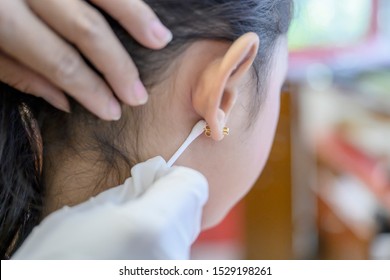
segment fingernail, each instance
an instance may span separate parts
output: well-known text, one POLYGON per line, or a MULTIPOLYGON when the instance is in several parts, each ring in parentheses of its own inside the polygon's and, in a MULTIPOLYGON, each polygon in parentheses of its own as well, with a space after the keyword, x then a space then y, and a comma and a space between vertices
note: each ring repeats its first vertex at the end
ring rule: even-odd
POLYGON ((54 94, 52 95, 47 96, 49 97, 44 97, 44 98, 47 102, 51 104, 56 108, 60 110, 65 112, 70 113, 70 107, 69 102, 65 96, 61 95, 54 94))
POLYGON ((71 112, 70 108, 69 103, 65 104, 60 103, 62 104, 58 104, 58 108, 63 111, 67 113, 71 113, 71 112))
POLYGON ((152 32, 156 39, 162 43, 166 44, 170 42, 171 41, 173 36, 171 32, 158 20, 154 20, 151 24, 151 28, 152 32))
POLYGON ((58 100, 55 100, 52 104, 58 109, 67 113, 70 113, 70 106, 68 101, 66 100, 60 99, 56 99, 58 100))
POLYGON ((115 99, 111 99, 109 103, 109 114, 112 120, 119 120, 121 117, 121 108, 117 100, 115 99))
POLYGON ((144 86, 140 80, 137 80, 134 84, 134 96, 137 101, 138 105, 142 105, 146 103, 148 99, 148 95, 146 90, 144 86))

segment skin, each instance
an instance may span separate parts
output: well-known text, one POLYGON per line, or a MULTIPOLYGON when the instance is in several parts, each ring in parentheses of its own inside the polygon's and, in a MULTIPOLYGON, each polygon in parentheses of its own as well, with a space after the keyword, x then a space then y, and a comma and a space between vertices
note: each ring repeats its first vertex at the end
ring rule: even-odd
MULTIPOLYGON (((209 199, 203 211, 202 228, 208 228, 218 223, 226 214, 249 190, 263 169, 271 148, 279 115, 280 90, 285 78, 287 67, 287 40, 283 37, 278 40, 271 65, 266 96, 261 106, 260 111, 252 126, 248 130, 247 125, 249 121, 248 108, 253 99, 255 87, 251 67, 260 43, 256 34, 250 33, 244 35, 232 44, 212 41, 202 41, 194 43, 176 60, 170 77, 153 90, 142 118, 142 128, 139 137, 141 143, 146 143, 138 150, 141 161, 160 155, 167 160, 171 157, 186 138, 194 125, 199 119, 205 119, 212 129, 212 137, 201 136, 194 141, 175 164, 192 168, 201 172, 209 182, 209 199), (222 130, 224 126, 230 127, 230 136, 223 137, 222 130)), ((67 204, 76 204, 88 199, 91 195, 91 179, 100 175, 95 163, 77 158, 61 161, 61 165, 53 165, 49 176, 46 180, 50 186, 47 199, 48 203, 47 214, 67 204), (81 181, 86 188, 80 189, 73 186, 80 186, 81 181), (88 176, 79 170, 88 170, 88 176)), ((129 138, 134 137, 132 128, 128 126, 129 138)), ((111 186, 118 185, 118 182, 112 181, 111 186)), ((107 187, 102 186, 101 192, 107 187)))
MULTIPOLYGON (((76 100, 92 113, 104 120, 118 120, 121 116, 121 108, 118 100, 125 104, 134 106, 146 103, 148 98, 147 92, 139 78, 139 74, 133 62, 100 13, 85 1, 79 0, 0 0, 0 81, 10 85, 23 92, 41 97, 58 109, 69 112, 70 108, 65 92, 76 100), (99 71, 103 76, 102 80, 82 59, 81 54, 85 56, 99 71)), ((90 0, 96 5, 104 10, 114 18, 137 40, 146 47, 153 49, 163 48, 172 38, 172 34, 162 24, 151 9, 142 0, 109 0, 90 0)))
MULTIPOLYGON (((236 95, 236 100, 230 104, 231 108, 225 108, 226 117, 221 126, 216 126, 215 132, 222 132, 222 128, 226 126, 230 128, 230 135, 217 142, 222 137, 221 133, 214 135, 214 139, 203 136, 193 143, 175 164, 193 168, 205 175, 209 183, 209 199, 203 211, 203 228, 209 228, 219 223, 229 211, 251 188, 263 169, 268 158, 272 145, 279 116, 280 100, 280 90, 284 82, 287 70, 287 46, 286 39, 281 39, 278 45, 272 66, 266 98, 258 115, 250 129, 246 129, 248 121, 248 114, 246 109, 251 101, 254 88, 253 81, 249 68, 237 70, 242 72, 236 77, 230 76, 225 82, 226 76, 222 73, 230 73, 241 60, 228 53, 224 52, 224 46, 215 46, 216 50, 228 63, 227 69, 217 67, 216 71, 206 72, 204 67, 200 66, 201 74, 211 78, 206 83, 205 89, 210 86, 209 94, 215 93, 213 83, 220 85, 224 94, 236 95)), ((193 51, 199 54, 198 58, 205 55, 206 51, 213 47, 206 44, 193 51)), ((199 90, 199 82, 192 80, 192 91, 195 95, 199 90)), ((248 48, 256 39, 249 37, 244 40, 244 45, 248 48)), ((237 51, 241 54, 241 58, 246 56, 245 48, 238 48, 237 51)), ((190 76, 192 65, 182 74, 190 76)), ((217 103, 213 109, 218 112, 222 105, 217 103)), ((181 117, 186 118, 186 109, 180 112, 181 117)), ((207 100, 200 105, 207 108, 207 100)), ((191 125, 187 125, 187 131, 190 131, 191 125)), ((209 124, 212 122, 204 117, 209 124)), ((178 148, 172 147, 171 152, 178 148)), ((191 99, 197 99, 193 95, 191 99)), ((175 122, 174 116, 171 121, 175 122)), ((165 158, 169 159, 168 153, 165 158)), ((214 61, 219 59, 214 57, 214 61)), ((180 120, 179 116, 175 120, 180 120)), ((189 123, 194 123, 189 119, 189 123)), ((187 136, 183 135, 183 140, 187 136)))

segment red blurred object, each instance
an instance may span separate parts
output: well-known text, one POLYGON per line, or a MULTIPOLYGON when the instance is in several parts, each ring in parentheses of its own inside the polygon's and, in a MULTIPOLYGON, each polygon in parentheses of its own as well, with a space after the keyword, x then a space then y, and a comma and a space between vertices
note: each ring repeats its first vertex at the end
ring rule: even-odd
POLYGON ((360 179, 374 194, 383 205, 389 209, 390 209, 390 179, 385 165, 378 159, 364 152, 351 144, 338 133, 332 133, 320 138, 318 142, 317 149, 319 158, 331 166, 338 171, 349 173, 360 179))
POLYGON ((235 206, 224 219, 221 223, 214 227, 201 233, 193 246, 193 251, 196 251, 196 259, 239 259, 243 257, 244 244, 244 236, 245 228, 244 219, 245 215, 243 202, 241 202, 235 206))
POLYGON ((197 242, 212 241, 234 240, 241 241, 244 235, 244 221, 243 202, 238 203, 229 213, 222 222, 215 227, 205 231, 201 233, 201 234, 197 240, 197 242))

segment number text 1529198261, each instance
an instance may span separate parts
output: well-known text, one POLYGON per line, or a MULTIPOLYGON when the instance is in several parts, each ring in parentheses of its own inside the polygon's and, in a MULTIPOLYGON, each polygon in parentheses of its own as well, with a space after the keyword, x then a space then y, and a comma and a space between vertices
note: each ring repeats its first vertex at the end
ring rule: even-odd
POLYGON ((227 266, 223 267, 214 267, 213 270, 213 275, 226 275, 224 276, 233 275, 239 275, 237 276, 244 275, 265 276, 272 276, 271 269, 271 267, 248 267, 246 266, 242 267, 236 266, 238 267, 230 267, 227 266))

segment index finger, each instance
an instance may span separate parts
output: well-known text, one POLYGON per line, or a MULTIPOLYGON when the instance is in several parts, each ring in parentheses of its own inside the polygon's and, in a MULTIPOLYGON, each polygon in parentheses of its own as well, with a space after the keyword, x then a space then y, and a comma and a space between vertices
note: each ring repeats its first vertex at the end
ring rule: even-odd
POLYGON ((28 0, 29 5, 39 17, 45 21, 50 27, 76 46, 104 77, 120 100, 129 105, 140 105, 146 103, 147 99, 147 92, 139 78, 139 73, 134 63, 125 49, 111 30, 101 14, 97 12, 94 8, 82 1, 76 0, 52 0, 42 6, 41 0, 28 0))
POLYGON ((141 0, 129 0, 125 1, 121 0, 113 0, 109 1, 103 0, 89 0, 107 12, 121 24, 137 41, 146 47, 153 49, 159 49, 165 47, 172 39, 172 33, 164 26, 150 7, 141 0))

